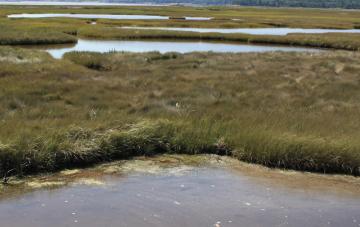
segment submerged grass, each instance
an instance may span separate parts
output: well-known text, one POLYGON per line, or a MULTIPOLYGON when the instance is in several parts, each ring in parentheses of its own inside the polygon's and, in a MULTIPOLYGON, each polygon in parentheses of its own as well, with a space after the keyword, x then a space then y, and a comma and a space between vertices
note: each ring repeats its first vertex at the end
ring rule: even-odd
POLYGON ((360 65, 358 61, 359 54, 354 52, 233 54, 195 53, 182 55, 177 53, 160 54, 156 53, 135 54, 125 53, 110 53, 104 54, 75 52, 66 54, 63 60, 54 60, 47 53, 0 46, 0 174, 23 174, 45 171, 50 171, 142 155, 151 155, 165 153, 183 153, 190 154, 209 153, 235 156, 241 160, 273 167, 330 173, 360 174, 359 111, 360 86, 358 76, 360 65))

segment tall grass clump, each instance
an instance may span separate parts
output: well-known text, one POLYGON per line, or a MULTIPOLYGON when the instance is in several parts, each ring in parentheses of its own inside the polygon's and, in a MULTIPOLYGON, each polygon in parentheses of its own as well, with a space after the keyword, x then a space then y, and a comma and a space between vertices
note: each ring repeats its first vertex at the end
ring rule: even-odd
POLYGON ((356 175, 360 175, 359 160, 360 162, 359 146, 350 146, 345 142, 338 142, 328 141, 322 138, 306 137, 302 137, 291 135, 279 134, 263 131, 257 131, 240 136, 236 142, 236 150, 234 153, 235 156, 244 161, 272 167, 290 169, 310 171, 326 173, 346 173, 356 175))
POLYGON ((194 133, 193 128, 186 130, 177 123, 165 120, 155 121, 150 121, 146 120, 133 124, 124 126, 119 129, 111 129, 101 132, 93 132, 80 128, 72 128, 67 131, 41 137, 27 135, 23 135, 18 138, 9 145, 0 145, 0 173, 4 175, 8 172, 19 174, 24 174, 38 172, 51 171, 78 166, 83 166, 95 163, 120 159, 128 159, 136 156, 161 154, 166 153, 181 153, 192 154, 205 153, 222 154, 225 148, 222 144, 214 143, 218 140, 213 137, 205 137, 205 135, 209 136, 211 129, 203 128, 194 133))
POLYGON ((195 122, 161 120, 157 121, 150 121, 146 120, 135 124, 127 125, 118 128, 100 132, 94 132, 79 128, 57 134, 39 138, 27 135, 17 139, 12 145, 1 145, 0 166, 1 173, 23 174, 48 171, 54 171, 66 168, 85 166, 91 164, 119 159, 127 159, 138 156, 148 156, 167 153, 186 154, 210 154, 231 155, 243 161, 265 165, 271 167, 329 173, 343 173, 355 175, 360 175, 360 156, 357 147, 348 147, 344 144, 337 144, 314 138, 300 138, 283 135, 274 135, 264 131, 255 131, 243 130, 231 131, 235 136, 219 131, 218 126, 212 126, 212 120, 204 121, 200 124, 195 122))
POLYGON ((102 54, 100 53, 94 53, 90 55, 84 55, 84 52, 70 52, 72 53, 67 53, 65 54, 66 58, 72 61, 77 64, 82 65, 90 69, 95 70, 102 71, 106 71, 111 70, 111 66, 106 59, 104 59, 102 54))

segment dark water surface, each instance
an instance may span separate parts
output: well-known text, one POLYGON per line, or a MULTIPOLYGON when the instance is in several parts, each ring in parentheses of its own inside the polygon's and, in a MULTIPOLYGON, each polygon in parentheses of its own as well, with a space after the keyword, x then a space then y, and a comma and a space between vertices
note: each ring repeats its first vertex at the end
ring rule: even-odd
POLYGON ((359 179, 351 177, 327 176, 272 170, 245 164, 226 158, 199 156, 197 160, 188 161, 182 156, 166 156, 153 159, 142 159, 105 165, 93 169, 65 171, 54 176, 37 177, 4 189, 0 199, 0 226, 13 227, 36 227, 85 226, 89 227, 102 226, 117 226, 148 227, 153 226, 174 227, 195 226, 199 227, 228 226, 360 226, 360 200, 359 179))

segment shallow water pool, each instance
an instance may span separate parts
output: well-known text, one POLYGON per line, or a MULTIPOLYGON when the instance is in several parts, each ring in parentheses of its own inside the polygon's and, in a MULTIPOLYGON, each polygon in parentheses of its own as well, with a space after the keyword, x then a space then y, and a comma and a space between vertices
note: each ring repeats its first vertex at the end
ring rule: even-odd
POLYGON ((312 34, 335 33, 360 33, 360 29, 313 29, 291 28, 231 28, 227 29, 215 28, 188 28, 166 27, 131 27, 127 26, 119 28, 128 29, 154 30, 178 31, 194 32, 205 33, 222 33, 226 34, 233 33, 238 33, 256 35, 275 35, 282 36, 287 35, 291 33, 312 34))
POLYGON ((283 46, 277 46, 257 45, 233 43, 208 42, 196 41, 181 42, 179 41, 122 41, 100 40, 84 40, 80 39, 77 44, 71 46, 65 45, 55 45, 43 47, 39 46, 34 48, 43 49, 50 53, 54 58, 61 58, 65 53, 75 51, 88 51, 104 53, 111 51, 138 52, 146 52, 157 51, 161 53, 172 52, 186 53, 193 52, 208 52, 208 51, 224 53, 226 52, 233 53, 265 52, 277 51, 296 52, 317 52, 321 51, 320 49, 283 46))
POLYGON ((187 161, 188 157, 180 156, 165 156, 149 159, 140 159, 103 165, 92 169, 64 171, 58 174, 27 179, 2 193, 0 199, 0 214, 1 226, 19 227, 24 226, 32 227, 83 226, 91 227, 100 226, 174 227, 193 226, 300 226, 360 226, 360 200, 359 181, 350 177, 330 177, 292 172, 275 171, 242 163, 228 158, 213 156, 198 156, 197 160, 187 161))
MULTIPOLYGON (((14 14, 8 15, 8 18, 64 18, 97 19, 103 19, 124 20, 169 20, 170 18, 169 16, 151 15, 127 15, 105 14, 54 14, 48 13, 50 14, 14 14)), ((209 17, 191 17, 187 16, 183 18, 186 20, 211 20, 211 18, 209 17)))

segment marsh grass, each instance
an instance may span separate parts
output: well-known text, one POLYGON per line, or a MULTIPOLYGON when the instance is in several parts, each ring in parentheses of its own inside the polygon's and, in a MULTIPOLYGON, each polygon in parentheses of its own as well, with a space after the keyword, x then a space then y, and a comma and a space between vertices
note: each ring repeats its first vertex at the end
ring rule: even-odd
MULTIPOLYGON (((186 7, 180 6, 158 7, 125 6, 119 7, 75 7, 53 6, 39 6, 35 7, 23 6, 2 6, 0 9, 0 16, 5 16, 10 14, 29 13, 71 13, 94 14, 129 14, 164 15, 172 17, 194 16, 195 17, 213 17, 215 20, 209 23, 196 21, 187 23, 188 22, 172 20, 176 23, 181 23, 185 26, 198 24, 201 27, 212 26, 222 27, 226 25, 237 27, 250 27, 254 26, 259 27, 290 27, 313 28, 353 28, 360 24, 359 12, 354 10, 333 10, 305 9, 273 8, 237 7, 186 7), (240 19, 237 21, 231 21, 231 19, 240 19)), ((158 21, 152 21, 151 23, 169 23, 169 21, 160 22, 158 21)), ((123 23, 112 20, 106 22, 115 23, 123 23)), ((138 21, 134 23, 145 23, 138 21)), ((23 20, 28 22, 33 20, 23 20)))
POLYGON ((56 170, 142 155, 151 155, 165 153, 184 153, 189 154, 210 153, 234 156, 241 160, 273 167, 330 173, 360 174, 359 131, 359 105, 360 91, 358 82, 359 54, 350 52, 307 53, 226 54, 204 53, 180 54, 176 53, 160 54, 155 52, 142 54, 120 53, 110 53, 104 54, 80 52, 67 53, 62 60, 54 60, 47 53, 19 48, 0 47, 0 170, 2 174, 12 169, 16 170, 11 174, 23 174, 56 170))
POLYGON ((360 14, 356 11, 332 10, 297 9, 269 9, 238 7, 136 7, 50 7, 46 6, 42 7, 1 6, 0 11, 0 30, 0 44, 12 45, 25 44, 45 44, 74 43, 78 37, 105 39, 140 39, 144 38, 222 40, 241 42, 306 46, 354 50, 359 50, 359 35, 345 34, 293 34, 285 37, 269 36, 258 36, 242 34, 219 34, 213 33, 203 34, 169 31, 131 31, 117 28, 122 26, 193 27, 228 28, 268 27, 323 28, 349 29, 358 27, 360 23, 360 14), (98 19, 96 25, 91 25, 92 19, 53 18, 31 19, 7 19, 5 15, 20 13, 72 13, 105 14, 132 14, 165 15, 164 10, 166 8, 166 15, 172 17, 195 16, 211 17, 215 19, 207 21, 166 20, 162 21, 154 20, 145 21, 139 20, 114 20, 98 19), (239 19, 235 21, 231 19, 239 19))
POLYGON ((11 26, 7 24, 3 26, 0 22, 0 45, 23 45, 54 44, 75 43, 77 42, 77 38, 73 36, 60 31, 56 31, 55 29, 35 28, 28 29, 23 28, 21 29, 15 26, 11 26))
MULTIPOLYGON (((354 52, 234 54, 199 53, 183 54, 174 53, 160 54, 155 52, 141 54, 119 53, 114 52, 105 54, 81 52, 66 53, 63 60, 55 60, 45 52, 0 46, 0 174, 23 174, 50 171, 142 155, 151 155, 165 153, 183 153, 190 154, 209 153, 234 156, 241 160, 273 167, 286 168, 299 170, 360 175, 359 110, 359 54, 354 52)), ((360 24, 359 13, 354 11, 271 9, 209 7, 211 8, 167 7, 169 16, 212 16, 216 19, 210 22, 158 21, 123 21, 97 20, 97 25, 89 25, 89 20, 63 19, 0 19, 0 43, 9 45, 22 44, 43 44, 76 42, 77 37, 104 39, 191 39, 293 45, 358 50, 360 46, 358 34, 293 34, 282 37, 235 34, 198 33, 166 31, 127 30, 117 28, 129 23, 144 26, 233 27, 287 27, 352 28, 360 24), (241 19, 234 23, 233 18, 241 19)), ((163 7, 87 7, 81 8, 55 7, 9 7, 0 8, 0 16, 15 13, 80 13, 163 14, 163 7)))

